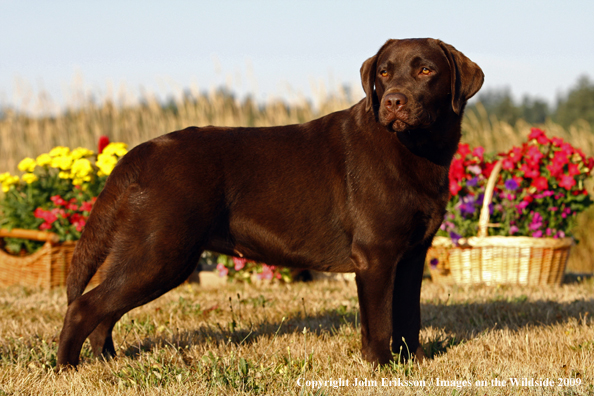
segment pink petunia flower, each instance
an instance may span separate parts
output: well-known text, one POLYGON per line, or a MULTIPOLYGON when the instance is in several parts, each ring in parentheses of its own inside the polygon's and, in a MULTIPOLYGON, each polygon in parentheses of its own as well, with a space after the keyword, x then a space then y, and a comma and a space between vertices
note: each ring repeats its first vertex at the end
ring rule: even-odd
POLYGON ((257 275, 258 279, 263 280, 263 279, 270 280, 272 279, 274 275, 274 271, 275 267, 264 264, 263 263, 262 273, 261 273, 257 275))
POLYGON ((228 269, 224 264, 218 262, 217 267, 216 267, 220 277, 224 277, 228 275, 229 270, 228 269))
POLYGON ((233 257, 234 266, 234 270, 239 271, 244 268, 247 262, 247 259, 243 258, 241 258, 233 257))
POLYGON ((476 157, 481 161, 483 160, 483 157, 485 150, 483 147, 479 146, 480 147, 476 147, 472 152, 472 155, 476 157))

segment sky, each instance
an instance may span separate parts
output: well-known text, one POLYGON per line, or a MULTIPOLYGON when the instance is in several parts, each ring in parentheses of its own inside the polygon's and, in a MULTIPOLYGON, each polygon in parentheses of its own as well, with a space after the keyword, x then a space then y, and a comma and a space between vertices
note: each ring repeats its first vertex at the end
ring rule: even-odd
POLYGON ((508 87, 517 101, 526 94, 553 103, 575 84, 580 75, 588 75, 594 80, 594 0, 495 1, 465 0, 433 1, 424 0, 404 1, 301 0, 295 1, 263 0, 157 1, 145 0, 62 1, 0 0, 0 106, 34 110, 36 99, 42 91, 56 107, 76 103, 77 94, 92 95, 99 99, 115 98, 124 90, 132 97, 153 94, 163 100, 187 90, 206 91, 225 85, 240 97, 250 94, 261 101, 279 98, 289 101, 304 97, 315 102, 322 92, 334 91, 345 84, 353 87, 353 95, 362 96, 359 78, 360 65, 389 38, 434 37, 453 45, 481 67, 485 75, 484 90, 508 87))

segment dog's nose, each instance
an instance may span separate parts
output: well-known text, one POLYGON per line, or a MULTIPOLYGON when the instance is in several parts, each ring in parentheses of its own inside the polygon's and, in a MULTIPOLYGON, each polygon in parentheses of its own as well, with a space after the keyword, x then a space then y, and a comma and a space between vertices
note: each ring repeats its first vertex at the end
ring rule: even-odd
POLYGON ((390 111, 396 111, 407 103, 407 98, 404 94, 400 93, 389 93, 384 99, 385 107, 390 111))

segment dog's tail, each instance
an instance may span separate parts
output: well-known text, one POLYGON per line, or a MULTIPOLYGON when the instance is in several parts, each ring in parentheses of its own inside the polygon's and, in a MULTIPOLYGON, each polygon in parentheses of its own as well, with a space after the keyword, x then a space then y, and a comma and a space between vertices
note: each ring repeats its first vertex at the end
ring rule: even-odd
POLYGON ((125 197, 129 186, 138 179, 139 170, 138 155, 133 150, 120 160, 112 172, 93 207, 80 239, 77 244, 73 255, 67 279, 67 296, 69 305, 77 298, 82 295, 86 287, 93 276, 112 250, 113 240, 117 230, 117 217, 121 203, 125 197))

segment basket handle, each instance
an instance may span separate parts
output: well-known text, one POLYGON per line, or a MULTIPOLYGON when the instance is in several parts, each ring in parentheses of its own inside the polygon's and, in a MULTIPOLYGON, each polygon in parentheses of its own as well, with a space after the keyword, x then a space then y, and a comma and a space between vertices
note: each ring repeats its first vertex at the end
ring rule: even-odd
POLYGON ((39 241, 46 241, 52 243, 57 243, 61 241, 58 235, 54 233, 41 231, 22 229, 16 229, 8 230, 0 228, 0 238, 8 237, 13 238, 27 239, 39 241))
POLYGON ((501 170, 502 166, 502 160, 499 160, 495 165, 489 177, 486 188, 482 206, 479 220, 479 224, 478 237, 484 237, 488 236, 488 227, 490 216, 489 206, 492 200, 493 193, 496 181, 501 170))

